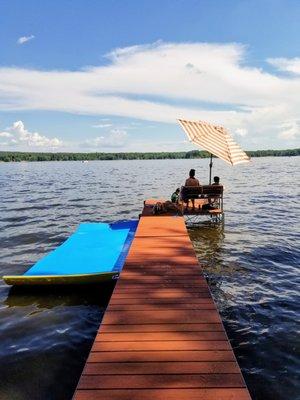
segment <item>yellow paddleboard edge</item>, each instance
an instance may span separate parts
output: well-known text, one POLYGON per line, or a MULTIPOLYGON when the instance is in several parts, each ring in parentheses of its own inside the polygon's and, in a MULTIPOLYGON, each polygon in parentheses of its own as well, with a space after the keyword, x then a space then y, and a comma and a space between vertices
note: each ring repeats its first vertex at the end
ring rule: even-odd
POLYGON ((111 272, 109 273, 81 274, 67 275, 11 275, 13 276, 7 275, 2 277, 5 283, 9 285, 59 285, 80 284, 99 283, 113 280, 117 280, 119 277, 119 272, 111 272))

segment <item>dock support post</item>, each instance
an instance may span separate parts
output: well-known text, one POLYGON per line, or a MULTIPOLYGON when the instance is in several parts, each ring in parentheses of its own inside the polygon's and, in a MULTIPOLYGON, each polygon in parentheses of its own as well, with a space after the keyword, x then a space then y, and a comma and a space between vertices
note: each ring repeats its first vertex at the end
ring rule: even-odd
POLYGON ((210 157, 210 161, 209 168, 210 166, 209 179, 209 185, 211 185, 212 172, 212 168, 213 164, 212 159, 213 155, 211 153, 210 157))

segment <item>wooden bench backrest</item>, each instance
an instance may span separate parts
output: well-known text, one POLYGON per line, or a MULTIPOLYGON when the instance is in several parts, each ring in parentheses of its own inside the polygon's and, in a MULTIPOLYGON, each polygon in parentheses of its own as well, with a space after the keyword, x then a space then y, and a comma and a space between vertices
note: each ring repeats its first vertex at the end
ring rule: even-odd
POLYGON ((203 185, 202 188, 202 194, 206 195, 207 196, 222 196, 223 192, 223 186, 221 185, 203 185))
POLYGON ((223 186, 221 185, 205 185, 201 186, 182 186, 181 189, 181 193, 186 197, 190 195, 204 195, 209 196, 207 195, 217 196, 221 196, 223 193, 223 186))
POLYGON ((193 195, 193 196, 197 195, 201 195, 202 193, 202 186, 182 186, 181 189, 181 193, 184 197, 188 197, 189 195, 193 195))

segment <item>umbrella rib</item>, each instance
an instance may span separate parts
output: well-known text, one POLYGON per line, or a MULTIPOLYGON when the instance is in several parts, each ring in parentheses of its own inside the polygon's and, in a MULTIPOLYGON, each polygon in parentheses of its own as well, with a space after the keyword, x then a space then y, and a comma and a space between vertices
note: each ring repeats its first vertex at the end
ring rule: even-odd
POLYGON ((225 132, 224 128, 220 127, 215 127, 215 129, 223 135, 225 140, 225 145, 227 149, 227 153, 229 160, 230 164, 233 165, 231 154, 231 150, 228 143, 228 135, 226 131, 225 132))

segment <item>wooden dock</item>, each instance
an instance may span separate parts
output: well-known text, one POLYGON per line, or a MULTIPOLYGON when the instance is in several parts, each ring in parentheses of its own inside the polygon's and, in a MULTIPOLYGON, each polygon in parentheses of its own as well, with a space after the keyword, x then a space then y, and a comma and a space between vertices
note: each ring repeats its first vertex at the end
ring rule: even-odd
POLYGON ((78 400, 244 400, 251 399, 208 286, 197 260, 183 217, 167 216, 142 216, 125 265, 115 289, 88 358, 73 399, 78 400))

